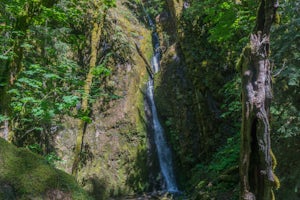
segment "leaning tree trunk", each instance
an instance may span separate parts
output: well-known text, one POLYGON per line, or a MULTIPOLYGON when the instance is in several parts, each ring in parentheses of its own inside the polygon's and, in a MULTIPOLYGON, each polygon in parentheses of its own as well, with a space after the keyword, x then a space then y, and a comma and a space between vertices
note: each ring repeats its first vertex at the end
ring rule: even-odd
MULTIPOLYGON (((97 61, 97 57, 99 53, 98 46, 101 40, 102 29, 104 24, 106 14, 106 10, 105 9, 103 16, 101 16, 100 22, 94 22, 93 25, 91 32, 90 44, 91 48, 90 53, 89 70, 85 80, 84 88, 84 92, 82 98, 81 106, 81 110, 85 115, 89 116, 90 113, 89 108, 89 97, 91 92, 93 79, 94 77, 94 70, 96 67, 97 61)), ((77 174, 80 161, 81 157, 80 157, 82 150, 84 137, 86 130, 88 124, 86 120, 82 119, 79 122, 79 124, 78 133, 75 146, 74 159, 72 169, 72 174, 76 176, 77 174)), ((97 14, 95 14, 94 19, 96 19, 97 14)))
POLYGON ((272 189, 280 186, 276 176, 273 172, 276 162, 275 158, 271 150, 270 133, 270 125, 269 121, 270 115, 270 105, 272 96, 271 85, 271 73, 269 57, 270 29, 275 16, 276 10, 278 6, 278 2, 274 0, 261 0, 260 6, 258 11, 256 25, 253 32, 250 37, 250 44, 244 48, 240 61, 237 66, 241 69, 242 83, 242 122, 241 139, 240 172, 241 183, 240 200, 271 200, 275 199, 272 189))

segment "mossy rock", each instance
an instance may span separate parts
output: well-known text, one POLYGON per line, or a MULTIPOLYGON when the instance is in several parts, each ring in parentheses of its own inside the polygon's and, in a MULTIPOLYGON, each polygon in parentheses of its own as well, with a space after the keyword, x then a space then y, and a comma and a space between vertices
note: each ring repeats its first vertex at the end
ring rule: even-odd
POLYGON ((0 199, 71 199, 86 200, 91 199, 82 188, 80 188, 74 178, 68 174, 49 165, 46 160, 42 157, 33 153, 26 149, 22 148, 18 148, 11 144, 0 138, 0 199))

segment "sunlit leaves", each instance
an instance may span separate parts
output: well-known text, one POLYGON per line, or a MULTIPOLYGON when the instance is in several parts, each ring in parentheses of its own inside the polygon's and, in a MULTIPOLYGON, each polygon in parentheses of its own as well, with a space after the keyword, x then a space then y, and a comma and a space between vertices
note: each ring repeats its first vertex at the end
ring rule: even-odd
POLYGON ((105 7, 106 5, 106 9, 113 7, 116 7, 116 0, 103 0, 104 2, 105 7))
POLYGON ((8 60, 9 58, 9 56, 4 55, 0 55, 0 60, 8 60))
POLYGON ((29 86, 33 88, 33 89, 37 89, 41 88, 42 84, 43 86, 42 82, 34 79, 30 79, 25 77, 23 77, 17 80, 19 84, 25 87, 29 86))
POLYGON ((80 118, 80 119, 87 123, 91 123, 92 121, 93 120, 89 117, 87 116, 83 116, 81 117, 80 118))
POLYGON ((6 117, 8 116, 3 115, 0 114, 0 123, 5 121, 10 119, 8 118, 10 117, 6 117))
POLYGON ((100 64, 102 65, 97 66, 94 68, 92 73, 94 74, 92 75, 99 76, 101 75, 108 76, 112 73, 111 72, 107 67, 106 68, 104 64, 100 64))
POLYGON ((37 25, 45 25, 47 22, 48 21, 52 20, 56 22, 64 24, 67 23, 67 13, 64 12, 63 9, 62 9, 57 6, 56 6, 52 8, 42 7, 42 11, 38 18, 35 19, 34 24, 37 25))
MULTIPOLYGON (((84 92, 84 84, 89 66, 89 41, 90 33, 93 23, 102 22, 106 10, 116 6, 116 0, 102 0, 98 1, 90 0, 16 0, 2 0, 0 4, 0 64, 1 88, 8 88, 7 92, 10 116, 13 131, 17 138, 24 140, 32 140, 37 139, 41 133, 49 131, 51 127, 59 124, 62 117, 67 116, 78 118, 90 123, 92 119, 82 112, 80 105, 84 92), (16 74, 10 81, 11 70, 16 74), (15 72, 12 65, 19 69, 15 72)), ((89 103, 95 102, 98 97, 105 101, 121 98, 113 93, 112 86, 105 88, 105 82, 112 73, 112 63, 121 61, 128 62, 128 39, 122 35, 121 30, 115 30, 116 23, 105 23, 101 40, 98 45, 100 49, 102 43, 106 45, 99 52, 96 65, 93 71, 94 77, 92 84, 92 90, 89 96, 89 103)))
POLYGON ((70 95, 68 96, 64 96, 62 97, 63 103, 63 104, 58 105, 60 106, 60 110, 62 110, 62 108, 67 109, 65 108, 69 109, 76 106, 80 101, 80 98, 78 96, 74 95, 70 95))
POLYGON ((70 114, 70 109, 75 107, 79 100, 79 97, 75 95, 71 89, 81 87, 80 82, 76 81, 76 74, 74 70, 72 70, 74 64, 68 65, 68 59, 66 59, 55 65, 49 65, 33 64, 28 66, 19 75, 19 77, 16 81, 13 88, 8 91, 11 96, 11 104, 10 104, 13 114, 13 120, 19 122, 19 127, 14 127, 18 130, 28 129, 26 127, 30 128, 34 127, 41 128, 49 123, 55 124, 55 117, 64 114, 70 114), (72 84, 71 88, 68 84, 72 84))

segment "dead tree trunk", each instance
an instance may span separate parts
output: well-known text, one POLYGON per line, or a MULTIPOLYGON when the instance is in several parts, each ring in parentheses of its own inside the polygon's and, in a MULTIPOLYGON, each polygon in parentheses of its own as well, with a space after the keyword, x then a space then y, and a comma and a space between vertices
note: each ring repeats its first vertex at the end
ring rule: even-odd
POLYGON ((275 17, 275 13, 278 6, 278 2, 274 0, 261 0, 260 6, 258 11, 256 25, 253 32, 250 37, 250 44, 244 48, 240 61, 237 66, 241 69, 242 83, 242 118, 240 168, 241 187, 240 196, 240 200, 274 200, 275 198, 272 189, 279 186, 279 181, 273 172, 274 168, 275 158, 271 150, 270 133, 270 125, 269 121, 270 115, 270 105, 272 96, 271 85, 271 73, 269 57, 269 48, 270 28, 275 17))

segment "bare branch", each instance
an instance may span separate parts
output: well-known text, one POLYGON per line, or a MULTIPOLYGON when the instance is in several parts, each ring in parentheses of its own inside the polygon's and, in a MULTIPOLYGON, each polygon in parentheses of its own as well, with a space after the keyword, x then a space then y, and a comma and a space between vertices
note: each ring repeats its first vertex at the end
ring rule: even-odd
POLYGON ((286 66, 286 62, 285 60, 282 66, 276 73, 271 76, 276 77, 279 75, 280 75, 281 72, 285 70, 288 66, 286 66))

